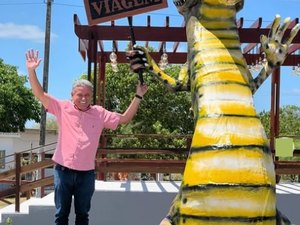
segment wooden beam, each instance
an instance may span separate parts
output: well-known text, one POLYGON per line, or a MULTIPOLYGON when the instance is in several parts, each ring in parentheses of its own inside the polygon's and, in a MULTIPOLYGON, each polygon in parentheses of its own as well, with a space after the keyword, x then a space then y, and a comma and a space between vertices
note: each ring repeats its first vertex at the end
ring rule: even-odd
MULTIPOLYGON (((88 49, 88 40, 79 39, 78 44, 78 49, 84 61, 86 60, 86 52, 88 49)), ((75 14, 73 17, 74 25, 81 25, 80 21, 77 15, 75 14)))
POLYGON ((20 172, 22 173, 26 173, 31 172, 38 169, 45 168, 53 166, 54 163, 53 160, 49 159, 45 159, 42 161, 31 164, 23 166, 21 168, 20 172))
POLYGON ((244 18, 242 16, 240 19, 236 21, 237 28, 240 29, 243 27, 244 18))
POLYGON ((292 54, 293 53, 300 49, 300 44, 293 44, 289 47, 288 52, 288 54, 292 54))
POLYGON ((299 18, 294 18, 296 19, 292 20, 288 27, 288 29, 291 29, 299 23, 299 18))
MULTIPOLYGON (((243 48, 243 53, 245 53, 243 54, 248 53, 257 46, 258 43, 251 43, 249 44, 243 48)), ((254 28, 258 29, 261 28, 262 23, 262 19, 260 16, 250 27, 250 28, 254 28)))
MULTIPOLYGON (((147 27, 150 27, 151 25, 151 18, 148 14, 147 19, 147 27)), ((145 47, 148 48, 149 46, 149 41, 146 41, 145 43, 145 47)))
POLYGON ((261 28, 262 22, 262 17, 260 17, 256 20, 255 21, 250 27, 251 28, 256 28, 257 29, 261 28))
POLYGON ((102 52, 106 51, 104 49, 104 45, 102 40, 99 40, 98 43, 99 48, 101 52, 102 52))
POLYGON ((41 179, 31 182, 21 185, 20 191, 23 193, 31 190, 38 187, 42 187, 52 185, 54 182, 54 177, 52 176, 48 176, 50 177, 46 177, 42 179, 41 179))
POLYGON ((113 40, 112 45, 113 45, 112 50, 113 51, 118 52, 118 42, 115 40, 113 40))
POLYGON ((12 170, 5 171, 0 173, 0 180, 2 180, 10 178, 15 176, 16 172, 16 170, 14 169, 10 169, 12 170))
POLYGON ((183 173, 186 162, 185 160, 154 160, 134 159, 98 159, 97 162, 98 167, 96 168, 97 172, 101 172, 105 173, 110 172, 136 172, 159 173, 183 173))
POLYGON ((84 61, 86 60, 86 53, 88 50, 88 40, 83 39, 79 39, 79 44, 78 48, 81 55, 84 61))
MULTIPOLYGON (((177 50, 179 46, 180 42, 174 42, 173 48, 173 52, 174 54, 177 50)), ((185 21, 183 21, 183 24, 182 22, 181 27, 185 27, 185 21)))
POLYGON ((289 174, 300 175, 300 161, 277 161, 276 160, 275 165, 276 174, 279 175, 289 174))
MULTIPOLYGON (((174 53, 172 52, 168 52, 168 62, 171 64, 183 64, 186 62, 187 58, 187 53, 183 52, 178 52, 174 53)), ((296 55, 292 54, 294 55, 288 55, 285 61, 284 60, 283 66, 291 66, 295 65, 295 62, 299 62, 300 60, 300 55, 296 55)), ((254 59, 255 60, 258 59, 262 56, 259 54, 244 54, 244 58, 246 59, 248 65, 252 63, 254 59)), ((118 51, 118 63, 129 63, 129 62, 126 56, 126 52, 122 51, 118 51)), ((157 52, 150 52, 150 54, 157 64, 159 62, 161 55, 161 53, 157 52)), ((104 56, 107 59, 109 59, 109 54, 112 52, 99 52, 98 55, 100 57, 104 56)))
MULTIPOLYGON (((157 41, 180 42, 186 42, 186 37, 185 28, 181 27, 171 27, 167 28, 163 27, 144 27, 138 26, 134 27, 135 31, 135 37, 137 41, 157 41)), ((92 31, 99 40, 129 40, 128 31, 129 28, 126 26, 117 26, 113 27, 107 26, 97 26, 89 27, 85 25, 75 27, 75 32, 77 36, 82 39, 90 39, 90 34, 92 31)), ((266 28, 257 29, 255 28, 244 28, 239 30, 239 35, 241 43, 260 43, 260 36, 263 34, 268 35, 270 29, 266 28)), ((300 33, 299 31, 292 43, 300 43, 300 33)), ((287 30, 290 31, 290 29, 287 30)))
MULTIPOLYGON (((162 53, 164 50, 166 43, 165 41, 161 42, 160 43, 158 49, 158 51, 162 53)), ((165 22, 165 28, 168 28, 169 26, 169 16, 167 16, 165 22)))
POLYGON ((184 155, 188 155, 189 151, 189 148, 175 148, 177 149, 171 148, 163 148, 159 149, 147 148, 143 149, 139 148, 105 148, 100 150, 99 150, 98 154, 102 155, 113 154, 141 154, 146 155, 157 154, 161 154, 184 155))

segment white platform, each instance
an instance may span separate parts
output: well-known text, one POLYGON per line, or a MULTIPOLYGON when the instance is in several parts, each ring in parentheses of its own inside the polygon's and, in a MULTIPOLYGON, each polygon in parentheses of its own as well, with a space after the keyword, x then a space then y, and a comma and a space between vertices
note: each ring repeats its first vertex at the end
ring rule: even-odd
MULTIPOLYGON (((115 181, 111 182, 97 181, 95 191, 92 202, 92 208, 90 214, 90 225, 97 225, 101 224, 114 225, 158 225, 161 219, 165 216, 176 193, 177 193, 181 183, 177 182, 134 181, 122 182, 115 181)), ((54 192, 41 199, 39 198, 32 198, 20 205, 20 213, 14 213, 15 206, 11 205, 0 210, 0 215, 2 220, 1 225, 3 224, 7 217, 11 217, 13 221, 13 225, 31 225, 33 224, 54 225, 54 192)), ((278 184, 276 188, 278 208, 284 214, 295 224, 300 225, 300 215, 298 210, 300 201, 300 183, 292 183, 290 184, 278 184)), ((74 214, 72 210, 70 217, 70 225, 74 224, 74 214)))

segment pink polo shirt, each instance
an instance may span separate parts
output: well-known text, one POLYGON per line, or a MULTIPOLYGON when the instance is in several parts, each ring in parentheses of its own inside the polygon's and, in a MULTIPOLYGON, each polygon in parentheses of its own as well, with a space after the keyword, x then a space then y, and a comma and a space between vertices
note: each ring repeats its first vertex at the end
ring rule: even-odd
POLYGON ((48 112, 56 116, 59 127, 59 134, 56 149, 52 158, 54 162, 66 167, 77 170, 83 171, 95 169, 95 159, 101 133, 104 128, 116 129, 119 123, 120 118, 120 114, 113 112, 111 112, 98 105, 93 106, 88 110, 84 112, 76 109, 71 101, 67 100, 62 101, 50 96, 51 100, 48 107, 48 112))

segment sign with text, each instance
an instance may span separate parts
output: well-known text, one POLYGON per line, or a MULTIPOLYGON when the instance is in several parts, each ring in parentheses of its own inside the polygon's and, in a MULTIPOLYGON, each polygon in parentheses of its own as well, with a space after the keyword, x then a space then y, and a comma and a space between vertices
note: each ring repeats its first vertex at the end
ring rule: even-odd
POLYGON ((95 25, 99 23, 110 21, 147 12, 159 9, 166 8, 167 6, 167 0, 84 0, 84 3, 89 25, 95 25))

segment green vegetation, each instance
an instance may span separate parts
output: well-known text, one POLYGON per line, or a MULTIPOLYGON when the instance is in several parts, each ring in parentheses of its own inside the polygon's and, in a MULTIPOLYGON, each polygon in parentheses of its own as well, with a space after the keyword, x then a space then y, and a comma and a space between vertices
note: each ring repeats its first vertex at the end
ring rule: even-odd
POLYGON ((0 59, 0 118, 0 132, 13 132, 24 131, 26 120, 33 120, 37 122, 39 121, 40 111, 40 105, 33 95, 30 89, 25 86, 27 80, 25 76, 19 76, 17 71, 17 67, 6 64, 0 59))

